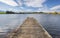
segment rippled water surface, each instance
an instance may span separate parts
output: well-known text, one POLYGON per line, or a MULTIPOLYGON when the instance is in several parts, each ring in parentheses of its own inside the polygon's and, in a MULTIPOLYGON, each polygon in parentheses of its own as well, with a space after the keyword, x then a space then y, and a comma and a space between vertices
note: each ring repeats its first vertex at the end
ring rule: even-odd
POLYGON ((0 26, 1 32, 5 32, 9 30, 7 29, 12 29, 17 27, 17 26, 21 25, 24 20, 28 17, 33 17, 37 19, 39 23, 41 23, 44 28, 51 34, 56 35, 60 35, 59 31, 60 33, 60 15, 56 14, 58 15, 46 14, 3 14, 1 15, 0 16, 0 26))

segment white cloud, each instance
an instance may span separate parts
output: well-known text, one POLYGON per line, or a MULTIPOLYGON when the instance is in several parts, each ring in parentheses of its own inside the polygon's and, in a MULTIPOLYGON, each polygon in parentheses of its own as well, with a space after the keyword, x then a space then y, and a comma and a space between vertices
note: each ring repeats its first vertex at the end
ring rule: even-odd
POLYGON ((22 6, 24 4, 20 1, 22 0, 17 0, 17 4, 20 6, 22 6))
POLYGON ((1 7, 4 9, 1 10, 5 10, 6 12, 6 10, 10 11, 14 10, 12 11, 16 11, 29 12, 40 11, 42 10, 40 10, 42 6, 43 7, 44 6, 45 7, 43 4, 46 0, 23 0, 23 3, 22 0, 16 0, 14 3, 14 0, 0 0, 0 2, 2 2, 12 6, 18 6, 16 5, 21 6, 17 8, 21 8, 19 10, 14 7, 15 8, 12 7, 7 9, 4 7, 5 8, 1 7), (22 7, 23 4, 27 6, 26 7, 29 9, 27 9, 24 7, 22 7), (39 7, 40 9, 34 10, 33 9, 36 8, 39 7), (34 7, 31 9, 29 8, 27 7, 34 7))
POLYGON ((27 6, 36 7, 42 7, 44 2, 47 0, 23 0, 23 1, 22 3, 22 0, 15 0, 17 1, 11 0, 0 0, 0 2, 2 2, 9 5, 14 6, 19 6, 17 5, 22 6, 23 4, 23 3, 27 6), (16 2, 17 2, 17 3, 16 4, 16 2))
POLYGON ((43 7, 43 3, 47 0, 24 0, 25 2, 23 3, 27 6, 36 7, 43 7))
MULTIPOLYGON (((13 10, 14 12, 41 12, 42 11, 42 12, 51 12, 52 11, 52 12, 57 10, 60 9, 60 5, 57 6, 55 6, 51 8, 48 8, 48 6, 47 5, 43 4, 44 2, 46 2, 46 0, 23 0, 23 3, 22 0, 16 0, 15 2, 14 0, 0 0, 0 2, 2 2, 5 3, 11 6, 20 6, 20 7, 18 7, 17 8, 15 7, 13 8, 13 7, 6 8, 6 7, 0 6, 0 9, 6 11, 7 9, 8 11, 12 11, 13 10), (22 6, 23 4, 26 5, 26 7, 22 6), (33 7, 33 8, 28 8, 28 7, 33 7), (34 8, 38 8, 34 10, 34 8), (28 8, 28 9, 27 8, 28 8)), ((60 11, 60 10, 59 11, 60 11)))
POLYGON ((31 9, 25 9, 27 10, 24 9, 19 11, 24 12, 33 12, 33 10, 31 9))
POLYGON ((55 6, 49 9, 52 10, 56 10, 60 9, 60 5, 56 5, 58 6, 55 6))
POLYGON ((12 6, 17 6, 19 5, 15 2, 13 1, 15 0, 0 0, 0 2, 2 2, 12 6))

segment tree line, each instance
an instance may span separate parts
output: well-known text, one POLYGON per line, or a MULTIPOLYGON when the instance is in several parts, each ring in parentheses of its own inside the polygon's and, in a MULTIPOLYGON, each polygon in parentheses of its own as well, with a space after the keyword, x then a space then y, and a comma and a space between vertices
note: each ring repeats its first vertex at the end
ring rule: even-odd
POLYGON ((36 14, 45 13, 43 12, 19 12, 19 13, 11 11, 6 11, 6 14, 36 14))
MULTIPOLYGON (((10 11, 6 11, 6 14, 44 14, 44 12, 16 12, 10 11)), ((53 12, 49 12, 49 14, 53 14, 58 14, 58 12, 54 12, 54 13, 53 12)))

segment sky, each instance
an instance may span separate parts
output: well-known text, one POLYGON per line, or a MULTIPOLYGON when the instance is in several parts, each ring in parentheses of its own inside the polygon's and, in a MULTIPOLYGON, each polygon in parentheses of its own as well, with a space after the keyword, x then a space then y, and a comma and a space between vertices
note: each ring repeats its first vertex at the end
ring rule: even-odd
POLYGON ((60 12, 60 0, 0 0, 0 11, 8 11, 21 12, 42 12, 40 11, 45 12, 58 11, 60 12))

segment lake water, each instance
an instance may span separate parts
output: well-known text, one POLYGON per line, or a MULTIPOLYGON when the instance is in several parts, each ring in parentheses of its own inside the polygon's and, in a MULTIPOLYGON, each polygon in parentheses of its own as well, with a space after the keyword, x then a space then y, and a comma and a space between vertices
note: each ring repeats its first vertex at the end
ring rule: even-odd
POLYGON ((36 18, 41 25, 52 35, 60 35, 60 15, 56 14, 58 15, 48 14, 1 14, 0 17, 0 31, 2 32, 6 32, 10 29, 13 29, 21 25, 26 18, 28 17, 32 17, 36 18))

